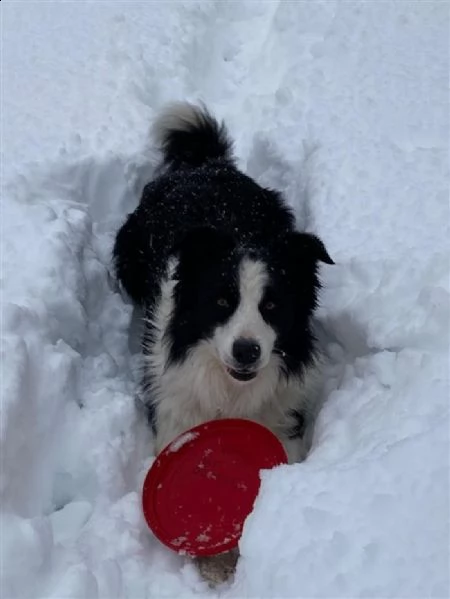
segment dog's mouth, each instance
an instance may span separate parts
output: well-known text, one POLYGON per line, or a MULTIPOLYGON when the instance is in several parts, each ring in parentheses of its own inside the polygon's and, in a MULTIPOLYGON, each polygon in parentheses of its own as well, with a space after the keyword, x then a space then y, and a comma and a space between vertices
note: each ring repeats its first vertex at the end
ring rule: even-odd
POLYGON ((234 369, 227 367, 227 371, 230 376, 236 380, 242 382, 247 382, 255 378, 258 372, 254 371, 234 370, 234 369))

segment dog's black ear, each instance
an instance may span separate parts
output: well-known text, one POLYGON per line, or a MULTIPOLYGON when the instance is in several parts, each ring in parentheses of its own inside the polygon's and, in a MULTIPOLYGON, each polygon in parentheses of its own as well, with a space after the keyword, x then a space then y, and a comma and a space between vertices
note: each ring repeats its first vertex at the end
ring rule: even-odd
POLYGON ((292 255, 295 255, 300 258, 311 258, 311 261, 320 261, 332 265, 334 262, 328 253, 322 241, 315 235, 308 233, 294 232, 289 235, 287 240, 288 248, 292 255))
POLYGON ((192 264, 197 264, 216 261, 219 257, 232 253, 236 243, 230 234, 211 227, 195 227, 184 233, 176 243, 173 248, 173 253, 178 254, 182 262, 186 262, 192 264))

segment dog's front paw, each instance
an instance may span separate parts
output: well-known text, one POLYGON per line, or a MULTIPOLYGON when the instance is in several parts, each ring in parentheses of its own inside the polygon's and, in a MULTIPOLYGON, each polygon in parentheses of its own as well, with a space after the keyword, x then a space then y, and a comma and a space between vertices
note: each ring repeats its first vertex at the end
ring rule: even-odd
POLYGON ((194 559, 201 577, 208 582, 210 587, 214 587, 230 579, 235 571, 239 553, 237 549, 233 549, 233 550, 213 556, 199 557, 194 559))

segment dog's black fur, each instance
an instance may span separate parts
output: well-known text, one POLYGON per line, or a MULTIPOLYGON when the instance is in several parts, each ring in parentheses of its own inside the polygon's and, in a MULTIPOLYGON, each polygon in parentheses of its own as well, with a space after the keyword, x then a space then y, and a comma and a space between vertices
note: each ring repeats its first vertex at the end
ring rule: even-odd
MULTIPOLYGON (((270 278, 259 308, 262 318, 277 332, 274 350, 280 358, 280 376, 300 378, 314 360, 315 352, 314 338, 311 328, 311 317, 316 306, 320 283, 318 277, 318 262, 333 263, 322 242, 313 234, 296 232, 294 216, 278 192, 261 186, 237 169, 232 156, 232 146, 225 129, 205 109, 191 108, 190 119, 179 117, 178 126, 165 125, 158 136, 164 160, 160 174, 145 187, 139 206, 128 218, 118 233, 114 249, 114 257, 118 279, 136 304, 142 307, 150 317, 147 321, 144 342, 144 351, 153 351, 155 328, 151 316, 161 298, 161 282, 167 276, 168 262, 173 255, 178 259, 175 276, 174 307, 163 334, 170 348, 166 366, 181 364, 189 351, 201 341, 212 336, 215 328, 226 323, 239 304, 238 267, 244 255, 264 261, 270 278), (219 296, 225 300, 222 307, 216 301, 219 296)), ((289 438, 302 435, 305 427, 304 414, 300 408, 290 411, 290 422, 287 432, 289 438)), ((153 425, 157 425, 157 405, 150 399, 149 404, 153 425)), ((148 387, 154 386, 155 372, 145 374, 148 387)))
POLYGON ((314 235, 296 232, 294 216, 278 192, 262 187, 236 168, 231 153, 231 145, 223 125, 219 126, 212 116, 204 109, 201 125, 182 131, 172 130, 163 143, 165 172, 145 187, 139 207, 129 217, 118 233, 114 249, 117 276, 135 303, 148 308, 154 304, 169 256, 174 253, 180 255, 176 308, 170 328, 172 339, 172 359, 181 359, 191 345, 210 333, 212 327, 229 316, 215 306, 212 313, 205 312, 204 306, 213 306, 207 301, 198 301, 199 297, 224 293, 230 298, 230 307, 237 303, 236 281, 233 275, 240 254, 246 250, 268 262, 273 282, 268 293, 276 299, 279 310, 265 316, 279 332, 279 348, 286 353, 285 363, 287 371, 294 371, 308 361, 313 342, 309 321, 316 304, 320 284, 317 275, 317 262, 333 263, 321 241, 314 235))

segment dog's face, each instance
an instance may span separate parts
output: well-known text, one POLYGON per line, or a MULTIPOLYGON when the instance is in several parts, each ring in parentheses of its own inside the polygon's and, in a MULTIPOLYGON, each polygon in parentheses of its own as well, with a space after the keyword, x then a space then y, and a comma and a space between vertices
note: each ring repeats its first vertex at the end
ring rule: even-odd
POLYGON ((264 318, 268 312, 275 309, 275 305, 270 298, 269 276, 267 270, 266 264, 261 260, 245 255, 235 262, 231 279, 233 285, 224 286, 216 300, 217 305, 222 309, 223 316, 226 320, 215 326, 211 338, 211 343, 217 355, 231 377, 240 382, 246 382, 252 380, 257 375, 258 371, 267 366, 273 354, 277 334, 269 320, 264 318))
POLYGON ((301 367, 303 353, 310 355, 309 348, 303 346, 311 342, 308 322, 316 304, 319 285, 316 273, 318 260, 333 263, 320 240, 308 234, 290 233, 285 239, 274 242, 270 248, 245 249, 232 237, 212 229, 198 229, 188 233, 177 249, 179 260, 176 276, 177 282, 174 292, 174 308, 169 330, 172 362, 181 360, 201 341, 203 348, 208 347, 210 352, 235 384, 245 384, 256 378, 261 371, 275 365, 287 372, 301 367))

